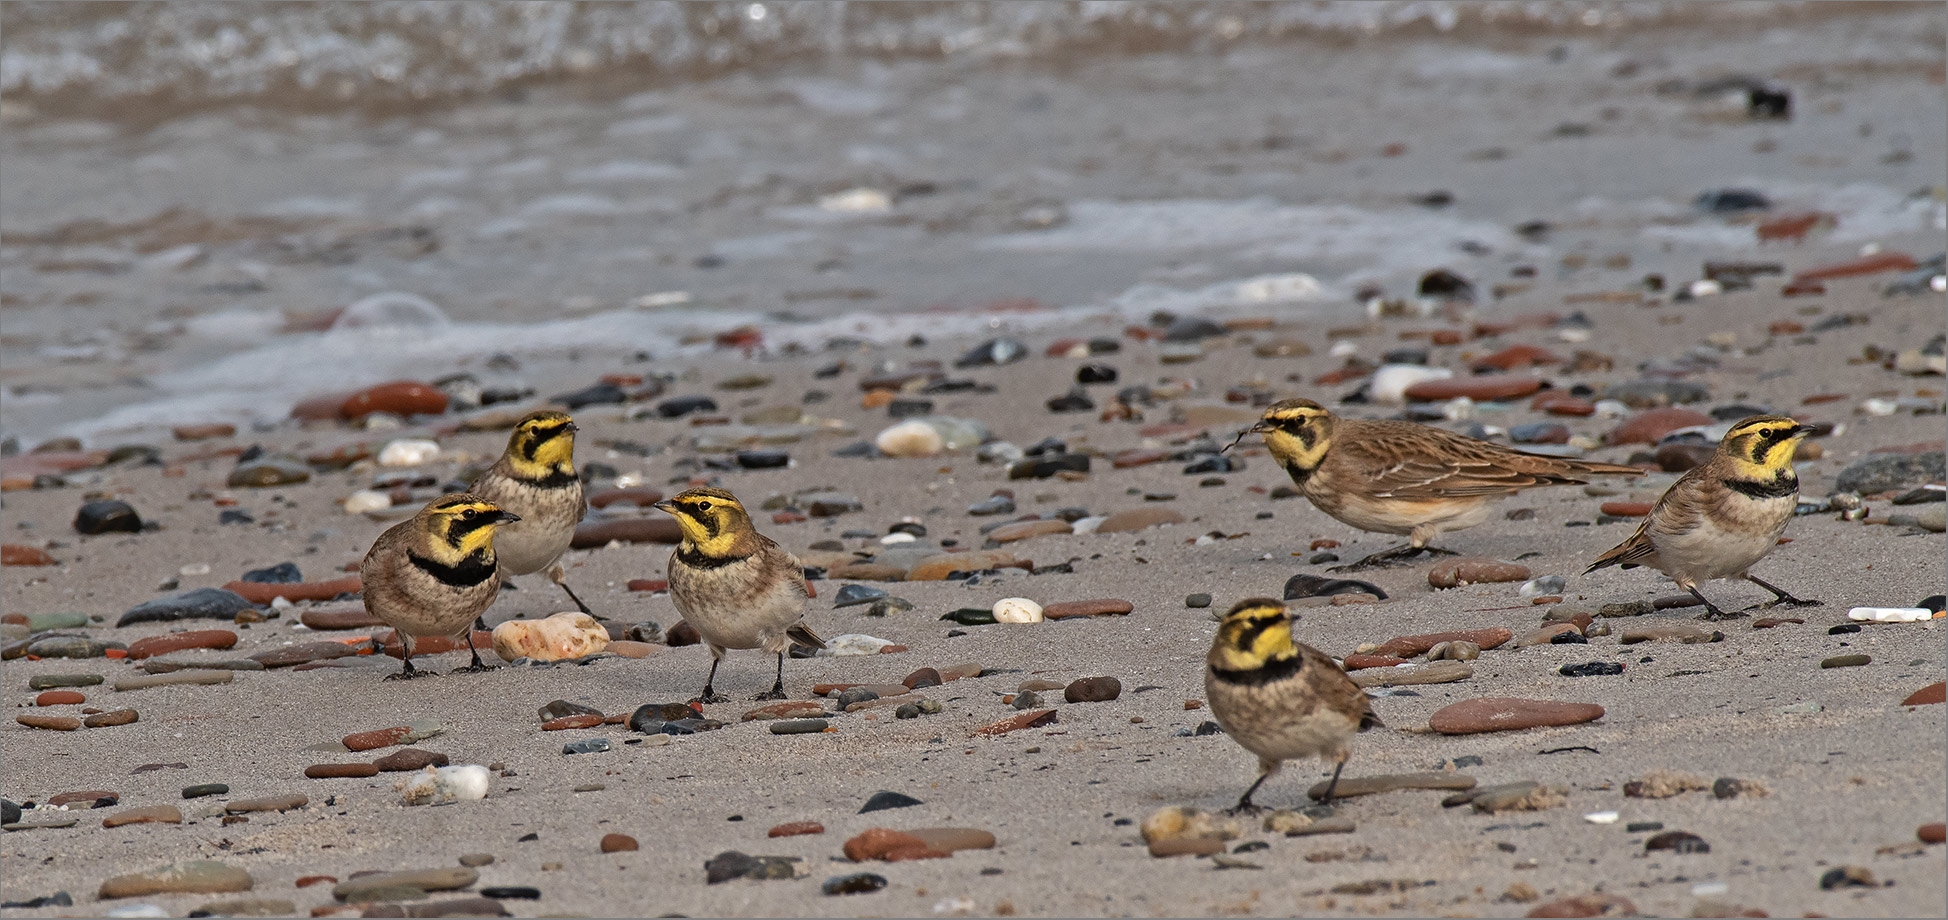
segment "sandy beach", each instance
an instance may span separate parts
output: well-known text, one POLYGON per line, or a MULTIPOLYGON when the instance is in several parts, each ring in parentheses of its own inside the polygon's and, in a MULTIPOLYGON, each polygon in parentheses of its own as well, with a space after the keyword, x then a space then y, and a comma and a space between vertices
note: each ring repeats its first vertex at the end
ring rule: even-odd
MULTIPOLYGON (((0 157, 6 652, 0 698, 20 718, 0 727, 0 796, 28 807, 0 838, 6 916, 360 915, 683 916, 1943 916, 1948 906, 1940 828, 1948 778, 1942 705, 1902 705, 1948 671, 1940 619, 1847 626, 1852 607, 1914 608, 1944 590, 1942 300, 1944 112, 1941 8, 1876 6, 1845 14, 1783 5, 1775 16, 1582 26, 1484 24, 1039 56, 822 57, 650 85, 560 79, 399 112, 218 98, 151 123, 8 84, 0 157), (381 627, 309 628, 360 606, 354 597, 260 604, 240 614, 116 626, 128 610, 292 562, 306 586, 347 576, 381 531, 497 456, 521 410, 577 402, 578 462, 592 493, 634 490, 585 523, 650 534, 665 516, 631 501, 705 482, 737 493, 767 533, 821 574, 806 620, 821 636, 871 636, 889 651, 786 661, 790 700, 822 709, 826 731, 776 735, 750 698, 770 684, 768 657, 731 652, 698 732, 644 735, 625 724, 640 707, 689 700, 710 664, 705 648, 659 641, 681 619, 665 590, 667 544, 617 541, 571 552, 567 580, 633 655, 394 683, 381 627), (1385 599, 1294 598, 1298 638, 1337 658, 1407 635, 1504 628, 1459 681, 1371 689, 1385 727, 1357 737, 1347 778, 1431 773, 1559 789, 1542 809, 1490 812, 1423 788, 1339 800, 1347 832, 1287 835, 1246 819, 1221 856, 1153 857, 1137 825, 1166 806, 1222 811, 1254 778, 1255 759, 1208 724, 1202 679, 1216 613, 1399 542, 1338 523, 1306 502, 1253 436, 1211 461, 1271 400, 1298 395, 1358 418, 1407 417, 1499 442, 1650 468, 1647 476, 1525 491, 1437 546, 1525 568, 1513 581, 1434 589, 1431 560, 1355 574, 1385 599), (1619 503, 1651 502, 1723 424, 1766 410, 1819 426, 1796 465, 1805 509, 1754 573, 1818 605, 1705 623, 1655 571, 1582 570, 1638 523, 1619 503), (305 770, 417 750, 491 768, 484 800, 411 807, 395 788, 410 772, 313 780, 305 770), (1374 368, 1404 364, 1523 381, 1580 403, 1374 399, 1374 368), (1433 713, 1464 700, 1501 697, 1601 705, 1593 722, 1460 736, 1431 730, 1433 713), (440 383, 456 404, 437 414, 301 420, 292 414, 392 379, 440 383), (994 840, 942 858, 854 862, 845 844, 870 829, 975 828, 994 840), (871 442, 906 413, 979 421, 991 443, 918 458, 877 456, 871 442), (945 618, 1011 599, 1128 602, 1127 614, 968 626, 945 618), (706 863, 728 851, 798 860, 772 877, 710 882, 706 863), (203 887, 104 882, 194 859, 224 864, 203 887), (126 501, 141 532, 77 533, 77 512, 93 501, 126 501), (1013 459, 1049 438, 1085 472, 1012 478, 1013 459), (907 580, 926 550, 999 554, 943 580, 907 580), (235 644, 136 658, 135 642, 226 629, 235 644), (410 744, 349 751, 349 734, 432 722, 439 732, 410 744), (540 710, 558 700, 598 710, 610 724, 544 732, 540 710), (333 894, 361 873, 443 870, 373 896, 333 894), (834 599, 856 583, 911 603, 878 617, 834 599), (1531 641, 1550 615, 1582 611, 1584 642, 1531 641), (1789 89, 1790 118, 1752 118, 1749 87, 1789 89), (1121 683, 1112 701, 1064 702, 1071 682, 1104 675, 1121 683), (852 713, 812 688, 853 683, 886 694, 852 713), (379 466, 387 444, 433 440, 432 462, 379 466), (232 478, 269 457, 299 481, 252 488, 232 478), (1703 783, 1668 798, 1626 790, 1663 771, 1703 783), (1467 296, 1416 293, 1437 268, 1467 280, 1467 296), (37 703, 52 678, 73 675, 84 701, 37 703), (116 688, 179 663, 196 683, 116 688), (1699 196, 1731 189, 1767 199, 1735 213, 1699 196), (134 722, 64 731, 58 722, 125 710, 134 722), (1022 346, 1002 364, 962 361, 996 339, 1022 346), (1696 834, 1707 851, 1647 848, 1663 832, 1696 834), (866 894, 825 894, 828 879, 876 874, 866 894), (1525 345, 1544 362, 1476 373, 1525 345), (348 514, 345 499, 369 490, 393 506, 348 514), (892 695, 926 667, 959 678, 892 695), (1045 708, 1047 721, 1008 732, 982 729, 1045 708), (1078 384, 1085 364, 1114 368, 1114 383, 1078 384), (1569 677, 1563 667, 1621 663, 1622 673, 1569 677), (919 803, 860 813, 883 790, 919 803), (789 822, 818 822, 822 833, 768 837, 789 822), (1013 510, 973 514, 1003 489, 1013 510), (1043 705, 1012 705, 1032 680, 1043 705)), ((569 609, 545 578, 524 576, 496 602, 487 624, 569 609)), ((1264 785, 1259 803, 1297 809, 1329 769, 1307 761, 1264 785)), ((1767 598, 1756 585, 1715 581, 1702 590, 1729 611, 1767 598)), ((59 32, 40 20, 0 44, 17 61, 59 32)), ((439 673, 467 663, 464 649, 415 659, 439 673)))

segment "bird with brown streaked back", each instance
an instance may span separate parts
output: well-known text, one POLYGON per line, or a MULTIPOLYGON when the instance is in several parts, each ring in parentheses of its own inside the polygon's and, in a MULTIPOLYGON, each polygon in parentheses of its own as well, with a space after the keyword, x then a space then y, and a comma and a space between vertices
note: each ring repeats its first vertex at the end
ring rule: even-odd
POLYGON ((475 493, 450 493, 432 501, 412 518, 388 529, 378 538, 360 563, 362 600, 369 613, 395 628, 402 645, 402 670, 388 679, 408 679, 428 673, 417 671, 412 663, 413 638, 433 636, 448 637, 467 632, 473 663, 460 671, 485 671, 469 628, 494 600, 501 586, 494 544, 496 528, 521 519, 475 493))

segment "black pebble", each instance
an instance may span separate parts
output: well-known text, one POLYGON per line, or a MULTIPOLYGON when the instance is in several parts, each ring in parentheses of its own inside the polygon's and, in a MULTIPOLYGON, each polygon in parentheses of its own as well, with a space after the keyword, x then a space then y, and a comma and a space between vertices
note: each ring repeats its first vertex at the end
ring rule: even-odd
POLYGON ((1943 612, 1945 605, 1948 605, 1948 596, 1938 594, 1929 597, 1921 601, 1918 606, 1929 610, 1935 613, 1943 612))
POLYGON ((888 884, 886 877, 873 873, 856 873, 849 875, 832 877, 823 883, 822 890, 826 895, 847 895, 876 892, 885 888, 888 884))
POLYGON ((1647 841, 1645 847, 1646 851, 1669 850, 1679 854, 1702 853, 1710 852, 1710 845, 1697 835, 1681 831, 1665 831, 1655 835, 1647 841))
POLYGON ((1200 724, 1193 733, 1193 736, 1206 736, 1223 734, 1223 730, 1216 721, 1206 720, 1200 724))
POLYGON ((1582 664, 1564 665, 1558 669, 1558 673, 1567 677, 1606 676, 1624 673, 1625 667, 1622 663, 1604 662, 1590 662, 1582 664))
POLYGON ((1842 623, 1829 628, 1828 635, 1836 635, 1853 633, 1857 633, 1861 631, 1860 625, 1852 623, 1842 623))
POLYGON ((790 462, 790 454, 784 451, 772 451, 749 450, 737 452, 736 457, 738 465, 745 469, 773 469, 787 467, 790 462))
POLYGON ((515 899, 535 900, 540 898, 541 894, 538 888, 527 886, 494 886, 480 889, 479 894, 483 897, 496 900, 515 899))
POLYGON ((700 411, 717 411, 717 404, 709 397, 700 395, 673 398, 659 403, 656 408, 657 413, 663 418, 674 418, 700 411))
POLYGON ((1660 822, 1649 821, 1645 822, 1634 822, 1627 824, 1625 829, 1627 833, 1640 833, 1657 831, 1661 830, 1665 826, 1660 822))
POLYGON ((134 533, 142 530, 142 521, 132 506, 125 502, 117 500, 104 500, 85 503, 79 510, 73 524, 75 530, 85 535, 94 535, 118 532, 134 533))
POLYGON ((584 389, 551 397, 550 402, 560 404, 572 410, 591 405, 620 404, 627 400, 627 395, 621 388, 612 384, 600 383, 584 389))
POLYGON ((1095 407, 1094 403, 1081 388, 1077 387, 1065 395, 1047 400, 1045 404, 1048 411, 1052 413, 1091 412, 1095 407))
POLYGON ((531 832, 517 839, 517 842, 531 842, 538 841, 539 837, 538 833, 531 832))
POLYGON ((251 570, 243 574, 240 580, 246 582, 280 584, 301 583, 303 579, 300 569, 294 562, 287 561, 267 568, 251 570))
POLYGON ((1076 375, 1077 384, 1091 384, 1114 383, 1118 378, 1118 373, 1116 369, 1108 365, 1099 363, 1089 363, 1078 368, 1076 375))
POLYGON ((861 814, 881 810, 909 807, 924 804, 921 800, 896 792, 883 790, 875 793, 869 798, 859 812, 861 814))
MULTIPOLYGON (((1588 639, 1580 633, 1572 630, 1558 633, 1550 637, 1550 644, 1588 644, 1588 639)), ((1582 675, 1569 675, 1565 669, 1564 673, 1568 676, 1584 676, 1582 675)))
POLYGON ((1349 579, 1334 579, 1306 574, 1300 574, 1288 579, 1284 587, 1283 598, 1288 600, 1293 599, 1359 593, 1370 594, 1382 600, 1388 599, 1387 593, 1377 586, 1367 582, 1349 579))

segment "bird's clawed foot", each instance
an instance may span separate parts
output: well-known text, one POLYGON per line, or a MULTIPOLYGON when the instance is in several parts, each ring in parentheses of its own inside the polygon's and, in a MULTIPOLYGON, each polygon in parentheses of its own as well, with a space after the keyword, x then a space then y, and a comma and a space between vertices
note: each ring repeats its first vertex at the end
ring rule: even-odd
POLYGON ((707 687, 704 692, 696 697, 692 698, 689 702, 703 704, 713 704, 729 702, 731 701, 729 697, 719 694, 707 687))
POLYGON ((1336 573, 1361 571, 1367 569, 1393 566, 1403 564, 1422 554, 1435 555, 1456 555, 1454 551, 1445 550, 1432 547, 1415 547, 1410 544, 1378 552, 1346 565, 1331 567, 1327 571, 1336 573))
POLYGON ((1825 606, 1823 601, 1812 599, 1799 599, 1788 595, 1774 600, 1757 605, 1757 609, 1766 610, 1777 608, 1793 609, 1825 606))
POLYGON ((1707 612, 1698 616, 1697 619, 1703 621, 1726 621, 1746 618, 1748 614, 1742 611, 1726 612, 1713 605, 1707 604, 1707 612))
POLYGON ((1227 816, 1238 817, 1256 817, 1268 811, 1266 807, 1258 805, 1247 800, 1242 800, 1224 812, 1227 816))
POLYGON ((386 676, 384 680, 411 680, 420 678, 441 676, 434 672, 414 669, 395 672, 386 676))
POLYGON ((787 700, 788 696, 782 685, 776 685, 768 691, 757 695, 753 697, 753 701, 761 702, 787 700))
POLYGON ((467 674, 488 672, 496 669, 495 667, 479 662, 466 666, 456 667, 449 673, 456 674, 467 674))

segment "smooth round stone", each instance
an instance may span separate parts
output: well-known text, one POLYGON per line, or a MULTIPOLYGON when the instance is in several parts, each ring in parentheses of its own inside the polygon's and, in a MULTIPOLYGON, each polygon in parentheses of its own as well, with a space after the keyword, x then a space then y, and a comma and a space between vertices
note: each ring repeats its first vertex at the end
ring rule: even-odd
POLYGON ((908 688, 915 690, 939 685, 944 682, 939 671, 930 667, 923 667, 915 671, 902 680, 902 684, 908 688))
POLYGON ((919 839, 930 849, 947 853, 969 849, 992 849, 996 844, 996 836, 989 831, 973 828, 940 827, 936 828, 917 828, 905 832, 919 839))
POLYGON ((1399 686, 1423 685, 1456 682, 1473 677, 1473 667, 1465 661, 1442 660, 1411 668, 1391 667, 1378 667, 1363 669, 1349 675, 1355 684, 1365 689, 1399 686))
POLYGON ((220 783, 206 783, 185 787, 181 792, 182 798, 187 799, 228 794, 231 788, 226 784, 220 783))
POLYGON ((562 751, 564 755, 570 755, 609 752, 613 748, 608 738, 591 738, 578 740, 564 745, 562 751))
POLYGON ((821 823, 813 821, 797 821, 778 825, 771 828, 767 833, 767 837, 775 838, 780 837, 823 834, 825 829, 821 823))
POLYGON ((1683 408, 1667 407, 1646 410, 1628 419, 1604 435, 1604 442, 1612 446, 1630 444, 1656 445, 1669 432, 1682 428, 1711 425, 1716 421, 1706 414, 1683 408))
POLYGON ((841 587, 835 596, 834 607, 839 608, 869 603, 887 597, 887 592, 870 586, 855 584, 848 584, 841 587))
POLYGON ((86 696, 80 692, 65 690, 54 690, 40 693, 35 699, 35 706, 73 705, 86 702, 86 696))
POLYGON ((773 721, 769 728, 770 733, 777 735, 807 734, 824 732, 829 724, 825 719, 812 719, 790 719, 773 721))
POLYGON ((1003 544, 1017 542, 1039 536, 1073 533, 1073 525, 1069 522, 1057 519, 1018 522, 1003 525, 991 531, 986 535, 988 540, 996 544, 1003 544))
POLYGON ((80 636, 51 636, 30 642, 26 649, 27 654, 45 659, 52 658, 84 659, 104 657, 109 648, 120 648, 120 643, 111 643, 80 636))
POLYGON ((404 747, 399 750, 379 758, 371 763, 379 772, 405 772, 422 770, 429 766, 439 767, 448 765, 449 759, 446 754, 415 747, 404 747))
POLYGON ((1185 600, 1185 607, 1192 609, 1204 609, 1210 607, 1213 601, 1212 595, 1205 593, 1195 593, 1187 596, 1185 600))
POLYGON ((629 852, 639 850, 639 845, 636 839, 628 835, 617 833, 607 833, 601 839, 599 845, 600 852, 604 853, 629 852))
POLYGON ((251 602, 233 591, 217 588, 201 588, 173 596, 155 599, 135 606, 124 612, 115 624, 119 627, 146 622, 170 622, 186 619, 217 619, 234 621, 238 614, 255 608, 251 602))
POLYGON ((144 523, 130 503, 118 500, 103 500, 85 503, 78 511, 73 523, 74 530, 85 535, 97 535, 109 533, 139 533, 144 523))
POLYGON ((852 687, 840 692, 836 699, 839 708, 844 709, 855 704, 879 699, 882 695, 874 690, 864 687, 852 687))
POLYGON ((145 638, 129 644, 127 657, 132 660, 139 660, 174 652, 192 649, 228 649, 234 647, 238 640, 237 634, 229 630, 199 630, 145 638))
POLYGON ((333 896, 340 901, 357 902, 373 900, 374 893, 390 889, 413 888, 424 892, 454 890, 467 887, 479 881, 479 873, 470 867, 457 866, 451 867, 383 873, 362 876, 337 883, 332 890, 333 896))
POLYGON ((1603 707, 1593 704, 1490 697, 1457 702, 1437 711, 1430 718, 1430 728, 1444 734, 1464 734, 1577 724, 1592 721, 1605 715, 1603 707))
POLYGON ((115 727, 134 723, 140 719, 137 711, 133 709, 120 709, 86 716, 83 720, 83 724, 89 728, 115 727))
POLYGON ((910 807, 924 804, 922 801, 904 794, 888 790, 882 790, 873 794, 864 804, 858 813, 862 814, 882 810, 910 807))
POLYGON ((380 771, 377 766, 367 763, 349 763, 345 764, 316 764, 306 767, 303 772, 306 777, 315 779, 336 778, 366 778, 376 776, 380 771))
POLYGON ((1064 699, 1071 703, 1112 701, 1119 697, 1122 689, 1120 681, 1114 677, 1103 676, 1078 679, 1068 685, 1064 690, 1064 699))
POLYGON ((16 715, 16 720, 19 724, 34 728, 58 731, 74 731, 82 728, 82 720, 73 717, 31 714, 16 715))
POLYGON ((1044 608, 1038 603, 1028 598, 1012 597, 996 601, 992 609, 996 623, 1029 624, 1042 622, 1044 618, 1044 608))
POLYGON ((297 458, 274 456, 265 456, 236 465, 226 478, 226 485, 233 488, 263 488, 305 483, 311 478, 311 468, 297 458))
POLYGON ((1453 631, 1396 637, 1371 650, 1372 654, 1392 655, 1407 658, 1422 654, 1440 643, 1458 641, 1471 642, 1483 651, 1493 649, 1511 640, 1514 636, 1510 630, 1500 627, 1490 627, 1485 629, 1453 631))
POLYGON ((1016 696, 1011 705, 1018 710, 1027 710, 1042 706, 1042 701, 1038 693, 1034 691, 1023 691, 1016 696))
POLYGON ((497 859, 493 854, 483 853, 464 854, 458 858, 458 862, 464 867, 475 868, 493 864, 497 859))
POLYGON ((1283 588, 1282 598, 1288 600, 1356 594, 1366 594, 1383 600, 1389 597, 1387 592, 1375 585, 1360 580, 1328 578, 1307 574, 1299 574, 1288 579, 1283 588))
POLYGON ((1819 666, 1823 669, 1854 667, 1868 665, 1871 660, 1870 656, 1865 654, 1850 654, 1824 658, 1819 666))

